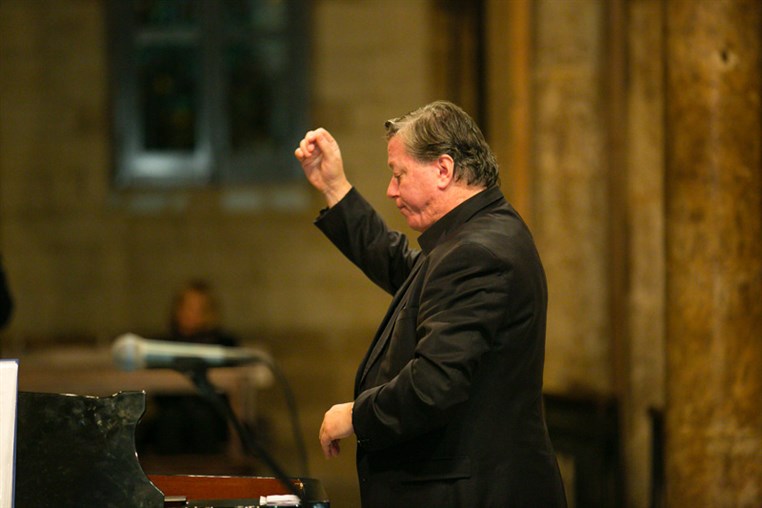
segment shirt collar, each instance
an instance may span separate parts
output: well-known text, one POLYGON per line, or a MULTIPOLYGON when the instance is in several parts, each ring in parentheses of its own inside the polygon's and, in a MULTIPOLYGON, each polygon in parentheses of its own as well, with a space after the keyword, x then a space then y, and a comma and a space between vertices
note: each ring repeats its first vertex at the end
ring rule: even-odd
POLYGON ((425 254, 429 254, 438 243, 452 231, 469 220, 474 215, 487 206, 503 198, 502 192, 497 186, 493 186, 476 194, 454 208, 432 225, 418 237, 418 242, 425 254))

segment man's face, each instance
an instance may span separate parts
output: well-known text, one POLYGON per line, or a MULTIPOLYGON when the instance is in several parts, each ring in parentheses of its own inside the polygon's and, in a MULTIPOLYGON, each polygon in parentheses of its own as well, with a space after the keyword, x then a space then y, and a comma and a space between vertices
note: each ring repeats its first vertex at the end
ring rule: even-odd
POLYGON ((437 195, 437 178, 439 171, 435 162, 427 163, 422 163, 416 160, 407 153, 402 140, 399 135, 395 135, 388 141, 388 164, 392 172, 392 177, 387 189, 387 197, 394 200, 396 205, 412 229, 419 232, 423 232, 436 221, 439 217, 435 208, 435 199, 437 195))

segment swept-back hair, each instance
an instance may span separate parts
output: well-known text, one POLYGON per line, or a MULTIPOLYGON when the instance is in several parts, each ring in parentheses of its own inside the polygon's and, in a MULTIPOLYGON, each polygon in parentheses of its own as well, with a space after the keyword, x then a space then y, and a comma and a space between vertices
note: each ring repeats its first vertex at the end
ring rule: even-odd
POLYGON ((448 101, 436 101, 397 118, 385 121, 386 136, 387 140, 399 134, 408 153, 420 162, 430 162, 445 154, 451 156, 455 163, 454 176, 455 181, 464 181, 467 185, 487 188, 500 183, 498 163, 476 122, 460 107, 448 101))

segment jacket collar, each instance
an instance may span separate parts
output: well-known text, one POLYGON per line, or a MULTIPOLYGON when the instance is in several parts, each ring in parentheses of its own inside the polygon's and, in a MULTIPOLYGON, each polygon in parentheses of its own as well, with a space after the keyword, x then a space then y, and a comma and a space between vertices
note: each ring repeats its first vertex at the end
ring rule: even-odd
POLYGON ((463 224, 480 211, 490 205, 500 200, 504 200, 503 194, 498 186, 493 186, 478 193, 457 206, 450 211, 432 225, 418 237, 418 242, 424 253, 428 255, 449 233, 463 224))

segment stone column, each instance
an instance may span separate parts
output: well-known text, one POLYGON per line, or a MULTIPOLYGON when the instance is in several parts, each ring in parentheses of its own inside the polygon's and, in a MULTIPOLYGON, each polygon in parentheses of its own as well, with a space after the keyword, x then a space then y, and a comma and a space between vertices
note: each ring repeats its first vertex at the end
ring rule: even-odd
POLYGON ((628 291, 626 332, 623 348, 628 362, 618 377, 625 377, 625 386, 621 393, 621 422, 626 478, 625 495, 627 508, 648 508, 653 491, 662 487, 661 482, 654 481, 652 446, 654 428, 651 410, 664 408, 665 392, 664 372, 665 356, 665 275, 664 159, 665 139, 664 112, 665 56, 663 0, 627 0, 628 53, 627 58, 627 164, 626 168, 627 224, 628 291))
POLYGON ((668 508, 731 507, 762 507, 762 112, 760 104, 762 53, 762 3, 758 0, 666 0, 667 17, 666 198, 667 267, 666 332, 666 499, 668 508))
POLYGON ((608 127, 605 116, 606 100, 605 36, 606 2, 583 0, 539 0, 532 2, 533 30, 532 82, 531 143, 533 230, 548 278, 549 295, 545 389, 557 393, 595 394, 604 397, 612 394, 611 327, 609 312, 609 241, 607 229, 610 212, 608 197, 608 127))

